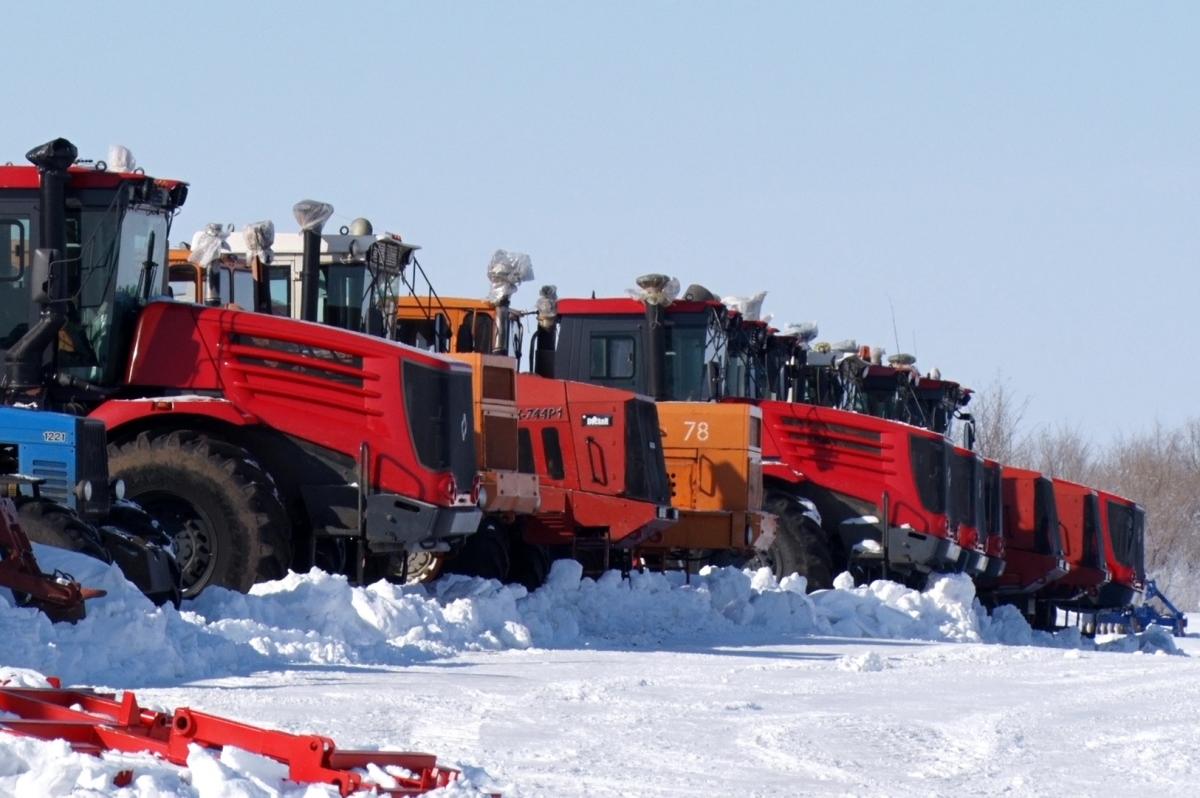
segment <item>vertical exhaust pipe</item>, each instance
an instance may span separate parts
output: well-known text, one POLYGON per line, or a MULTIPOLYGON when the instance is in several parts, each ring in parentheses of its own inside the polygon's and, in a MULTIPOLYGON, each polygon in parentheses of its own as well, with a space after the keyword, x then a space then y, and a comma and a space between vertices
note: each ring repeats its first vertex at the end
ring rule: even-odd
MULTIPOLYGON (((663 274, 646 274, 637 278, 636 283, 641 294, 646 324, 646 344, 645 371, 646 381, 645 392, 656 401, 666 398, 665 375, 666 336, 664 307, 674 301, 679 291, 678 281, 663 274)), ((696 285, 688 290, 704 290, 696 285)))
POLYGON ((66 245, 65 200, 68 168, 77 160, 78 149, 66 139, 58 138, 30 150, 25 156, 38 170, 40 179, 39 196, 40 209, 38 241, 34 242, 35 249, 29 280, 32 289, 31 300, 42 307, 38 321, 15 343, 5 352, 4 387, 19 390, 38 388, 44 383, 43 366, 46 352, 53 347, 66 320, 61 303, 70 298, 70 283, 64 258, 66 245))
POLYGON ((656 400, 665 399, 665 381, 664 377, 666 341, 663 309, 661 305, 647 302, 643 305, 647 329, 646 384, 647 394, 656 400))
POLYGON ((303 239, 303 248, 301 282, 301 320, 318 322, 318 302, 321 235, 324 224, 331 216, 334 209, 332 205, 312 200, 302 200, 294 205, 293 212, 296 219, 301 228, 303 239))

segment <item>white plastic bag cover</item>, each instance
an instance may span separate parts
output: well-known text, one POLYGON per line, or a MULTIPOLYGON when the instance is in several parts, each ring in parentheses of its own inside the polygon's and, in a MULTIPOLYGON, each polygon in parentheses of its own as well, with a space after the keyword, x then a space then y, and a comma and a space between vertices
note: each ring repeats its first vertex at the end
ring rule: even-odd
POLYGON ((855 339, 846 339, 831 344, 831 350, 837 352, 855 354, 858 352, 858 346, 855 339))
POLYGON ((645 304, 666 306, 675 301, 680 292, 680 284, 677 278, 655 273, 639 276, 636 281, 638 289, 628 289, 627 293, 645 304))
POLYGON ((558 300, 556 286, 552 285, 543 285, 540 290, 536 304, 536 311, 539 324, 544 327, 552 326, 557 316, 557 304, 558 300))
POLYGON ((762 291, 750 296, 729 296, 722 298, 721 302, 732 310, 740 313, 745 321, 767 321, 761 315, 762 305, 767 292, 762 291))
POLYGON ((106 163, 108 171, 124 173, 133 173, 137 166, 136 161, 132 153, 128 148, 121 145, 114 145, 109 148, 106 163))
POLYGON ((333 214, 334 208, 331 204, 306 199, 296 203, 293 207, 293 213, 296 220, 303 232, 320 232, 324 225, 333 214))
POLYGON ((818 326, 816 322, 801 322, 797 323, 791 323, 785 326, 781 333, 784 336, 794 336, 802 343, 807 344, 816 338, 818 334, 818 326))
POLYGON ((273 259, 273 245, 275 234, 273 222, 268 220, 248 224, 243 235, 245 243, 247 260, 251 261, 257 258, 262 264, 270 264, 273 259))
POLYGON ((534 276, 531 260, 528 254, 498 249, 493 255, 487 269, 487 277, 492 286, 487 299, 492 305, 499 305, 513 295, 522 283, 532 280, 534 276))
POLYGON ((232 229, 217 223, 210 223, 194 236, 191 252, 188 257, 188 262, 205 268, 220 257, 223 252, 229 252, 230 248, 226 241, 232 229))

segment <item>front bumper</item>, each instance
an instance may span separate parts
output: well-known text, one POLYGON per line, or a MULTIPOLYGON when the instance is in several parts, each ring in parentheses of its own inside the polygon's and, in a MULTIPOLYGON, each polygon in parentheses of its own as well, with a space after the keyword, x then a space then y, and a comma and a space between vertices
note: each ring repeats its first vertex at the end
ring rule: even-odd
POLYGON ((172 552, 162 546, 125 533, 111 526, 101 526, 98 530, 102 545, 127 579, 156 604, 172 603, 178 605, 180 598, 180 570, 172 552))
POLYGON ((776 516, 760 511, 718 511, 678 510, 678 522, 640 544, 639 548, 674 550, 681 549, 730 550, 740 551, 763 550, 769 548, 776 535, 776 516))
POLYGON ((366 502, 365 535, 369 548, 376 553, 398 552, 432 547, 439 542, 457 539, 473 533, 478 529, 483 513, 477 506, 442 507, 395 494, 380 493, 368 496, 366 502))
POLYGON ((847 551, 857 552, 857 558, 863 560, 881 560, 886 553, 888 568, 900 571, 926 572, 956 569, 963 554, 963 548, 955 541, 905 527, 889 527, 886 532, 886 543, 882 549, 857 545, 866 539, 880 543, 880 531, 878 526, 858 523, 842 523, 839 528, 839 535, 847 551))
POLYGON ((986 554, 975 549, 970 549, 964 548, 957 562, 957 571, 973 576, 978 576, 986 573, 990 564, 990 559, 986 554))

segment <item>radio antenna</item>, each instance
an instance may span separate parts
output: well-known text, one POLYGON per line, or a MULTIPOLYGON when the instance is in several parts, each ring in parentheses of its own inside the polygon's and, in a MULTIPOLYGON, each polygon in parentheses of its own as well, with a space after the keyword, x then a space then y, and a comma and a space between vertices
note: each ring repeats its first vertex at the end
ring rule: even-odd
POLYGON ((895 343, 895 350, 898 354, 900 351, 900 346, 898 338, 898 334, 896 320, 896 316, 893 303, 890 294, 886 294, 891 314, 891 319, 895 343))

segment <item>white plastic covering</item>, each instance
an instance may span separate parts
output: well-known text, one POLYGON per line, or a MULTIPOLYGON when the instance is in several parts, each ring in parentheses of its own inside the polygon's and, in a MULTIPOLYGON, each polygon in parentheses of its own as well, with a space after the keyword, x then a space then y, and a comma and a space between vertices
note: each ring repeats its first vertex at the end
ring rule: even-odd
POLYGON ((731 309, 740 313, 745 321, 768 321, 762 317, 761 311, 767 292, 761 291, 751 296, 727 296, 720 301, 731 309))
POLYGON ((800 322, 798 323, 791 323, 785 326, 781 334, 785 336, 794 336, 802 343, 806 344, 814 340, 819 333, 817 322, 800 322))
POLYGON ((275 229, 272 221, 266 220, 248 224, 243 233, 245 245, 247 260, 251 261, 257 258, 260 263, 267 264, 271 263, 273 259, 273 252, 272 248, 275 237, 275 229))
POLYGON ((334 210, 333 206, 327 203, 306 199, 296 203, 293 207, 293 214, 302 231, 307 232, 320 232, 324 225, 332 215, 334 210))
POLYGON ((883 347, 871 346, 869 349, 869 362, 874 365, 882 365, 884 355, 886 354, 886 350, 883 347))
POLYGON ((132 153, 128 148, 121 145, 113 145, 109 147, 106 163, 108 171, 127 173, 127 172, 133 172, 137 167, 136 161, 132 153))
POLYGON ((230 247, 226 241, 232 230, 232 226, 224 226, 218 223, 210 223, 194 236, 191 251, 188 257, 188 262, 205 268, 220 257, 222 253, 230 251, 230 247))
POLYGON ((544 327, 551 327, 557 317, 557 291, 555 285, 543 285, 540 290, 536 305, 537 316, 539 324, 544 327))
POLYGON ((845 353, 852 353, 856 354, 858 351, 858 346, 855 339, 846 339, 841 341, 835 342, 830 345, 831 351, 845 353))
POLYGON ((888 365, 895 367, 907 367, 915 365, 917 359, 913 355, 905 353, 898 353, 888 357, 888 365))
POLYGON ((534 276, 531 260, 528 254, 498 249, 493 255, 487 269, 487 277, 492 286, 487 298, 492 305, 499 305, 513 295, 522 283, 532 280, 534 276))
POLYGON ((631 296, 646 304, 655 305, 670 305, 680 294, 680 284, 677 278, 655 273, 639 276, 636 281, 638 289, 628 289, 627 293, 631 296))

